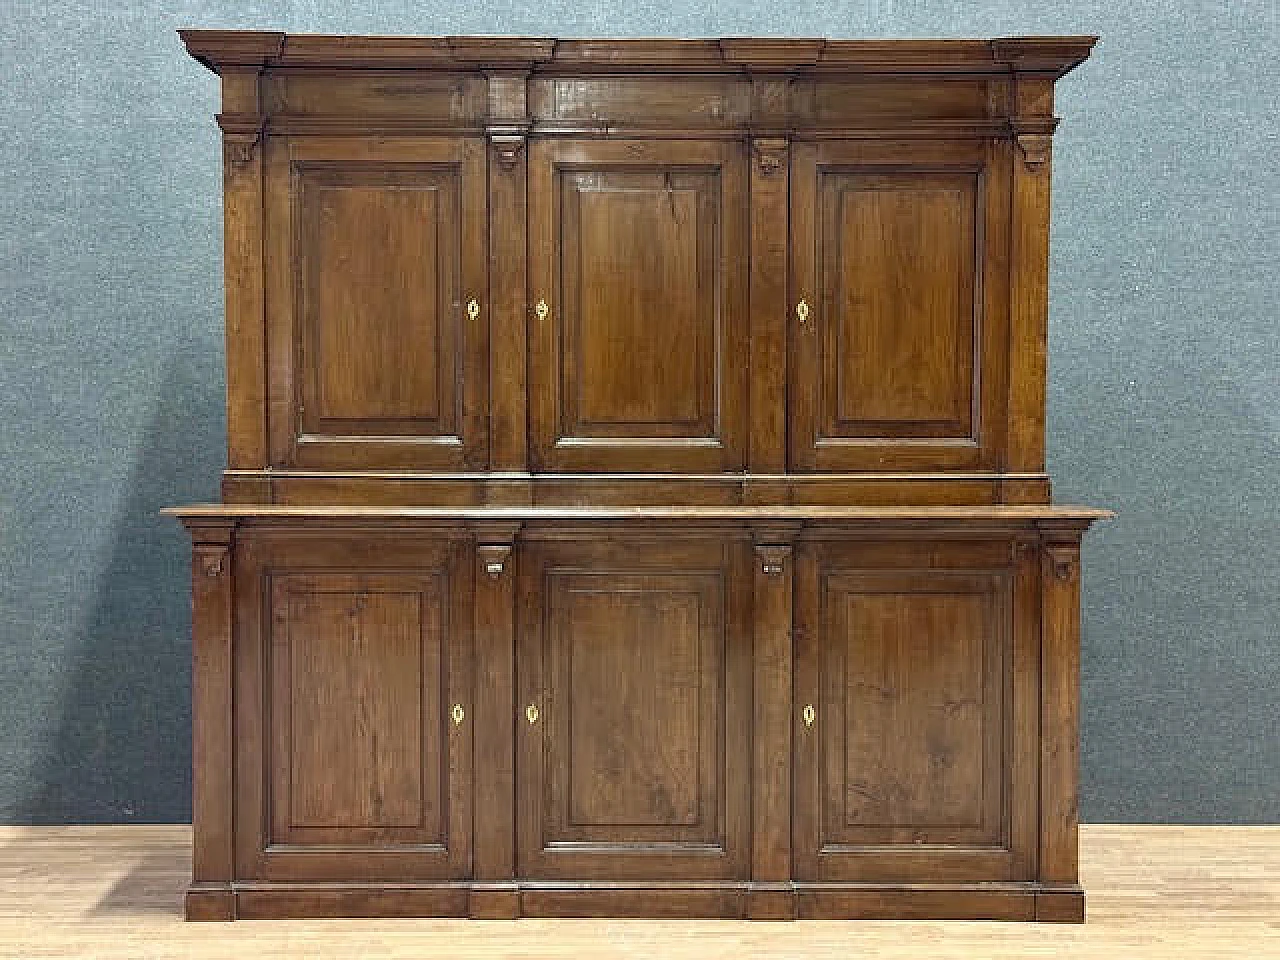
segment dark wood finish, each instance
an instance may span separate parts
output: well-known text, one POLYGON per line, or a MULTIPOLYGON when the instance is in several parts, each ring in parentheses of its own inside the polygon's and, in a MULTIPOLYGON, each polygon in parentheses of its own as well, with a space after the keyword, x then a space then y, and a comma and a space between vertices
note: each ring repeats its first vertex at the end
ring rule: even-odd
POLYGON ((792 864, 790 835, 792 814, 791 766, 793 717, 793 620, 794 550, 792 542, 800 526, 763 525, 753 530, 756 541, 753 560, 753 642, 754 688, 752 726, 752 886, 748 909, 750 917, 761 919, 792 919, 795 908, 791 890, 792 864))
POLYGON ((517 526, 494 522, 477 530, 473 655, 476 678, 473 715, 475 756, 480 759, 474 771, 474 878, 469 907, 471 916, 485 918, 512 918, 519 915, 518 891, 513 881, 515 874, 515 710, 515 560, 513 543, 517 526))
MULTIPOLYGON (((1048 502, 1043 446, 1052 83, 1088 55, 1091 37, 912 42, 791 40, 639 41, 443 38, 340 38, 187 30, 190 52, 223 76, 228 306, 228 498, 242 502, 386 502, 433 503, 440 486, 390 480, 390 471, 431 472, 442 479, 490 469, 513 479, 487 482, 471 502, 533 503, 524 471, 550 473, 562 496, 592 503, 594 474, 777 474, 779 481, 754 485, 752 502, 1048 502), (341 472, 312 485, 273 478, 283 467, 341 472), (934 475, 936 491, 875 480, 905 472, 934 475), (807 485, 790 472, 832 474, 834 484, 807 485), (795 318, 799 299, 812 308, 807 326, 795 318)), ((641 502, 680 502, 699 491, 636 480, 623 496, 641 502)))
POLYGON ((1038 701, 1013 685, 1015 674, 1038 666, 1038 636, 1013 633, 1022 618, 1015 604, 1013 554, 1008 542, 950 542, 930 545, 821 543, 803 552, 797 598, 796 700, 815 707, 799 730, 796 757, 795 870, 803 879, 885 882, 1027 880, 1034 876, 1035 823, 1024 813, 1036 804, 1036 780, 1017 759, 1034 752, 1038 701))
POLYGON ((472 702, 470 623, 473 590, 472 567, 458 540, 396 537, 375 532, 317 537, 306 531, 253 538, 238 555, 236 706, 238 728, 236 822, 237 878, 279 881, 441 879, 469 876, 471 867, 472 726, 465 715, 472 702), (461 723, 451 716, 454 703, 464 707, 461 723))
POLYGON ((528 128, 526 74, 490 74, 488 82, 492 119, 489 131, 489 294, 492 305, 489 314, 490 342, 496 345, 489 358, 491 392, 489 402, 490 426, 490 468, 500 472, 524 471, 528 468, 526 287, 527 283, 527 142, 523 132, 528 128))
POLYGON ((214 520, 194 522, 189 526, 193 545, 192 568, 192 599, 193 855, 193 876, 205 884, 225 884, 235 879, 233 814, 235 745, 232 695, 234 626, 232 554, 235 520, 214 520))
POLYGON ((518 872, 521 878, 595 878, 608 880, 733 878, 743 876, 749 846, 748 741, 734 734, 749 724, 750 651, 744 642, 749 599, 743 580, 747 545, 730 541, 669 538, 603 544, 596 538, 530 544, 522 570, 518 665, 521 711, 518 738, 518 872))
POLYGON ((480 140, 427 138, 368 141, 331 138, 299 138, 271 144, 267 162, 270 355, 278 375, 272 380, 271 465, 328 468, 367 466, 418 468, 467 468, 487 465, 487 291, 485 148, 480 140))
POLYGON ((747 349, 744 271, 747 257, 745 164, 740 147, 730 143, 687 141, 612 141, 544 139, 533 143, 530 164, 530 299, 534 301, 530 340, 530 412, 535 465, 552 470, 739 470, 745 458, 746 366, 739 361, 747 349))
POLYGON ((1089 55, 1092 37, 919 41, 368 38, 184 30, 188 51, 221 76, 227 305, 228 453, 222 504, 175 509, 193 538, 194 873, 185 908, 190 919, 313 916, 953 917, 1080 921, 1085 907, 1076 868, 1080 536, 1105 511, 1052 505, 1043 455, 1053 83, 1089 55))
POLYGON ((1079 648, 1079 531, 1049 530, 1041 560, 1042 623, 1041 627, 1044 664, 1041 674, 1041 746, 1040 847, 1041 875, 1046 882, 1074 885, 1077 878, 1078 840, 1079 696, 1080 653, 1079 648))
POLYGON ((926 143, 889 141, 800 143, 795 148, 791 228, 792 283, 795 302, 809 305, 808 321, 793 320, 789 406, 792 468, 818 471, 922 468, 990 469, 998 465, 1008 362, 1004 276, 1007 206, 991 157, 991 147, 977 142, 926 143))

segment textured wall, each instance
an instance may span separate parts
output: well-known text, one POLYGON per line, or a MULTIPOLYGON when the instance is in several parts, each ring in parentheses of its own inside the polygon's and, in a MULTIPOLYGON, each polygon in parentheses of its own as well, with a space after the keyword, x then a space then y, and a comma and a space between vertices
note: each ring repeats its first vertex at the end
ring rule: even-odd
POLYGON ((1099 33, 1095 57, 1060 84, 1054 187, 1049 444, 1058 500, 1113 506, 1121 515, 1088 539, 1085 590, 1083 817, 1094 820, 1280 822, 1280 362, 1276 155, 1278 15, 1275 0, 1076 2, 841 0, 663 5, 514 0, 477 3, 95 2, 11 0, 0 23, 0 668, 0 822, 182 820, 189 815, 188 603, 184 540, 177 525, 156 515, 162 505, 214 497, 224 440, 219 156, 216 79, 184 54, 174 31, 180 26, 419 34, 928 36, 1099 33))

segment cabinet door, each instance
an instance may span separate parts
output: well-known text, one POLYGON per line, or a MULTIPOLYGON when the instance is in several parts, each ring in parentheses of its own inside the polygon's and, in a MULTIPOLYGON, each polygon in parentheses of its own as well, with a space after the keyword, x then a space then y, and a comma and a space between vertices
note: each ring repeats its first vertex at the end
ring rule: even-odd
POLYGON ((253 541, 240 552, 237 585, 242 584, 237 641, 237 859, 240 878, 276 880, 442 879, 468 876, 471 844, 470 624, 471 570, 463 543, 370 536, 292 536, 280 534, 253 541))
POLYGON ((706 879, 744 876, 749 838, 750 633, 746 624, 750 570, 741 544, 648 541, 607 544, 576 542, 531 545, 521 560, 521 615, 518 662, 521 714, 518 718, 518 855, 520 876, 535 879, 706 879))
POLYGON ((792 300, 788 385, 790 461, 795 470, 997 469, 1003 453, 1007 373, 1007 189, 1000 189, 1006 157, 983 143, 803 142, 794 145, 791 224, 792 300))
POLYGON ((487 461, 487 226, 484 146, 482 140, 430 138, 398 139, 302 138, 269 142, 267 160, 268 313, 271 457, 274 465, 325 468, 383 468, 453 469, 482 467, 487 461))
POLYGON ((746 180, 742 145, 737 143, 660 140, 642 142, 554 140, 535 141, 530 152, 529 230, 531 334, 530 409, 534 461, 543 469, 595 471, 714 471, 740 469, 744 461, 746 413, 746 180))
POLYGON ((1034 609, 1035 576, 1029 559, 1012 568, 1009 543, 952 543, 928 546, 908 543, 806 544, 797 567, 796 700, 799 717, 795 757, 794 863, 799 880, 921 882, 1018 880, 1034 878, 1038 641, 1034 609))

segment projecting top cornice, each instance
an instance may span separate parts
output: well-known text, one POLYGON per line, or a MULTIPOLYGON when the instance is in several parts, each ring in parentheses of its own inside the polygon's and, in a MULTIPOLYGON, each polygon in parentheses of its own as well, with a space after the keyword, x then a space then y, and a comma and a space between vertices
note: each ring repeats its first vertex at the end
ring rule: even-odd
POLYGON ((518 68, 564 72, 584 72, 676 69, 715 72, 811 70, 864 73, 1002 73, 1022 71, 1061 76, 1085 60, 1098 38, 1091 36, 1009 38, 990 40, 853 40, 738 38, 712 40, 628 39, 563 40, 548 38, 470 37, 363 37, 210 30, 179 31, 189 53, 216 73, 235 67, 312 66, 347 68, 518 68))

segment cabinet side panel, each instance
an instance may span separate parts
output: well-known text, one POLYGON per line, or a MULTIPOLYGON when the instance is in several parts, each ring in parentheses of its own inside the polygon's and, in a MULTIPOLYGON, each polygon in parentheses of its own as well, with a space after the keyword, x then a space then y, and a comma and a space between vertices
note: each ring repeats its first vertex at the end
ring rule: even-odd
MULTIPOLYGON (((1045 466, 1045 415, 1046 393, 1051 170, 1051 137, 1046 134, 1022 134, 1008 146, 1012 153, 1012 223, 1010 277, 1010 353, 1008 469, 1015 472, 1042 472, 1045 466)), ((1022 121, 1052 128, 1053 79, 1049 77, 1018 75, 1015 86, 1016 109, 1022 121)))
POLYGON ((234 879, 233 822, 233 794, 234 732, 232 710, 233 582, 230 527, 211 530, 193 530, 192 589, 193 880, 198 884, 234 879))
POLYGON ((265 289, 263 250, 263 147, 256 142, 246 145, 242 136, 227 135, 223 153, 224 185, 224 267, 226 326, 228 468, 233 469, 257 469, 268 465, 267 447, 265 289))
POLYGON ((1040 877, 1042 882, 1070 885, 1078 882, 1079 686, 1080 677, 1079 544, 1071 541, 1046 543, 1042 553, 1042 578, 1041 803, 1040 877))

